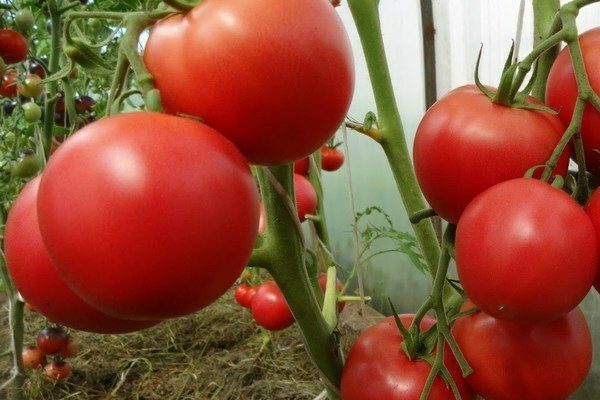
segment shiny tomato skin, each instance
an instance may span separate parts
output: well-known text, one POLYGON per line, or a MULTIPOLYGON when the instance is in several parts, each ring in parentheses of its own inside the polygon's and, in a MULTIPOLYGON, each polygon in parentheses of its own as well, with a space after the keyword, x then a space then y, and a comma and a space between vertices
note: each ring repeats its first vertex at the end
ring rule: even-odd
POLYGON ((235 300, 238 304, 245 308, 250 308, 252 303, 252 299, 256 293, 258 286, 252 286, 246 283, 242 283, 235 288, 234 295, 235 300))
POLYGON ((6 72, 2 79, 2 81, 0 84, 0 96, 10 98, 14 97, 17 93, 18 87, 16 80, 18 73, 16 70, 11 70, 6 72))
POLYGON ((87 125, 64 142, 51 157, 41 181, 38 202, 40 226, 45 244, 59 271, 75 292, 90 304, 102 311, 120 318, 156 320, 189 314, 213 302, 231 286, 243 270, 257 236, 259 215, 258 192, 247 162, 233 145, 212 129, 194 120, 150 112, 137 112, 112 116, 87 125))
POLYGON ((328 140, 344 119, 352 97, 354 82, 354 67, 350 42, 342 22, 332 6, 325 0, 308 0, 300 2, 272 0, 211 0, 200 4, 185 16, 177 15, 167 17, 153 27, 144 52, 144 60, 160 91, 163 105, 168 112, 195 115, 230 139, 253 164, 275 165, 293 162, 315 151, 328 140))
POLYGON ((53 264, 44 246, 39 228, 36 206, 36 202, 40 178, 38 177, 27 183, 15 201, 8 215, 5 231, 5 251, 7 266, 14 283, 22 297, 26 300, 29 306, 52 322, 76 329, 96 333, 122 333, 140 330, 157 324, 160 321, 130 321, 115 318, 100 312, 86 303, 69 288, 53 264))
POLYGON ((0 29, 0 55, 6 64, 10 64, 23 61, 27 57, 28 51, 28 44, 26 38, 19 33, 11 29, 0 29))
MULTIPOLYGON (((566 127, 569 124, 573 114, 578 91, 569 50, 566 46, 559 54, 549 72, 546 89, 546 101, 549 106, 558 112, 558 116, 566 127)), ((581 130, 582 139, 584 146, 587 170, 600 176, 600 155, 596 149, 600 149, 600 113, 590 104, 586 104, 583 116, 581 130)), ((600 28, 595 28, 580 35, 579 40, 588 78, 591 86, 598 94, 600 90, 600 73, 597 66, 600 61, 600 28)))
POLYGON ((523 322, 542 322, 556 319, 566 314, 581 302, 591 288, 597 273, 598 249, 594 227, 586 213, 568 194, 536 179, 519 178, 498 184, 481 194, 467 207, 458 224, 456 236, 456 255, 458 275, 467 294, 473 302, 485 312, 497 318, 523 322))
MULTIPOLYGON (((342 400, 418 400, 420 396, 431 368, 429 363, 423 360, 410 361, 401 348, 403 339, 396 325, 393 317, 388 317, 362 333, 350 350, 343 371, 341 381, 341 390, 342 400)), ((445 348, 445 364, 455 381, 463 400, 471 400, 475 398, 461 376, 460 368, 448 348, 445 348)), ((455 400, 454 394, 439 375, 434 382, 428 400, 455 400)), ((425 331, 432 327, 435 322, 431 317, 425 317, 421 324, 421 330, 425 331)), ((404 326, 409 327, 414 315, 405 314, 399 316, 404 326)))
POLYGON ((344 154, 338 147, 334 148, 323 145, 321 153, 321 159, 322 169, 328 171, 335 171, 339 169, 343 164, 345 159, 344 154))
POLYGON ((452 331, 461 349, 474 372, 467 380, 472 389, 487 400, 563 400, 569 397, 582 383, 589 371, 592 359, 592 343, 590 333, 584 317, 580 310, 576 308, 566 315, 554 321, 544 324, 523 324, 500 320, 482 312, 459 318, 455 324, 452 331))
MULTIPOLYGON (((433 209, 445 220, 456 224, 462 212, 472 199, 488 188, 503 181, 521 177, 531 167, 546 163, 564 131, 564 127, 558 117, 547 113, 506 107, 492 103, 476 86, 469 85, 455 89, 439 100, 426 112, 417 129, 413 150, 415 171, 420 185, 427 200, 433 209)), ((569 155, 566 149, 554 173, 564 175, 567 169, 569 155)))
POLYGON ((274 281, 267 281, 259 286, 252 299, 251 309, 254 320, 260 326, 268 330, 275 331, 282 330, 292 325, 295 320, 282 292, 274 281))
POLYGON ((301 222, 305 220, 307 214, 312 214, 316 211, 318 200, 316 192, 308 179, 303 176, 298 174, 294 174, 294 185, 295 195, 298 217, 301 222))
MULTIPOLYGON (((596 232, 596 236, 599 250, 600 248, 600 190, 597 189, 590 197, 587 204, 585 208, 586 212, 590 218, 596 232)), ((600 292, 600 269, 597 275, 594 284, 595 289, 600 292)))
MULTIPOLYGON (((326 290, 327 280, 327 275, 328 274, 324 273, 320 275, 318 279, 319 284, 324 294, 326 290)), ((338 279, 337 279, 336 283, 338 295, 339 295, 344 288, 344 284, 338 279)), ((338 302, 338 312, 342 312, 345 307, 345 302, 341 301, 343 302, 338 302)))
POLYGON ((306 157, 301 159, 294 162, 294 173, 302 175, 307 176, 309 172, 309 166, 310 164, 309 157, 306 157))

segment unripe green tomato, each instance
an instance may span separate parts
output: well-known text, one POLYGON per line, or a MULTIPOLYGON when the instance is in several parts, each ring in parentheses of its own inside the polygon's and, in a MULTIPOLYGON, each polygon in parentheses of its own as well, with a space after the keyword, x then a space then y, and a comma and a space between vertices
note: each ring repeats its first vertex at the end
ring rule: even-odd
POLYGON ((27 122, 34 123, 39 121, 41 117, 42 112, 41 109, 36 103, 32 102, 29 102, 22 105, 24 114, 24 118, 27 122))
POLYGON ((24 31, 30 30, 35 25, 35 19, 33 14, 30 9, 22 9, 16 12, 15 19, 15 23, 19 30, 24 31))
POLYGON ((43 86, 41 83, 41 79, 38 75, 32 74, 26 77, 23 82, 19 84, 18 89, 19 94, 25 97, 34 98, 40 95, 41 91, 42 93, 43 86))
POLYGON ((95 18, 90 18, 88 21, 89 26, 94 30, 99 29, 102 25, 101 21, 95 18))
POLYGON ((15 133, 11 131, 9 131, 2 135, 2 149, 6 151, 7 150, 11 149, 14 145, 16 138, 15 133))
POLYGON ((40 157, 36 154, 29 154, 20 159, 12 168, 12 175, 16 177, 24 179, 28 179, 34 176, 42 169, 43 163, 40 157))

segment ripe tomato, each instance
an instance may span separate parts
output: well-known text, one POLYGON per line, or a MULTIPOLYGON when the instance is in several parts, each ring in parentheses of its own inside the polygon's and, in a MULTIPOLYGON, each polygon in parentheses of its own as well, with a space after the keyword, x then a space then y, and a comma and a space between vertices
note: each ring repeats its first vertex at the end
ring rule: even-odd
MULTIPOLYGON (((431 367, 428 362, 420 359, 411 361, 401 348, 403 339, 393 317, 388 317, 362 333, 351 348, 343 370, 341 381, 341 394, 343 400, 418 400, 421 394, 431 367)), ((446 365, 456 384, 463 400, 470 400, 474 398, 461 375, 460 367, 447 347, 444 356, 446 365)), ((427 400, 455 400, 454 394, 439 375, 435 379, 427 400)), ((435 321, 429 317, 425 317, 420 326, 422 331, 426 331, 434 325, 435 321)), ((415 315, 400 315, 400 320, 404 326, 409 327, 415 315)))
MULTIPOLYGON (((542 112, 506 107, 492 103, 476 86, 468 85, 454 90, 441 99, 428 110, 419 125, 414 142, 414 165, 419 183, 429 204, 445 220, 456 223, 464 209, 475 196, 497 183, 522 176, 530 167, 546 163, 565 129, 558 117, 542 112)), ((569 154, 565 151, 554 173, 564 175, 567 169, 569 154)))
POLYGON ((252 300, 258 288, 257 286, 253 286, 243 283, 236 287, 234 294, 235 299, 237 303, 246 308, 251 308, 252 300))
POLYGON ((306 157, 301 159, 294 162, 294 173, 306 176, 309 172, 309 166, 310 162, 308 157, 306 157))
POLYGON ((10 70, 3 75, 2 81, 0 85, 0 95, 5 97, 10 98, 14 97, 17 93, 17 84, 16 79, 19 73, 15 70, 10 70))
POLYGON ((322 169, 328 171, 334 171, 339 169, 343 165, 345 157, 343 152, 339 149, 326 146, 323 146, 321 152, 321 159, 322 169))
POLYGON ((36 201, 40 179, 39 177, 27 183, 13 204, 8 216, 5 229, 5 251, 7 266, 16 287, 29 306, 53 322, 80 330, 99 333, 123 333, 139 330, 155 325, 159 321, 130 321, 114 318, 98 311, 90 306, 71 290, 59 275, 44 246, 38 224, 36 201))
POLYGON ((467 380, 472 389, 487 400, 563 400, 569 397, 582 383, 589 371, 592 359, 592 343, 586 320, 578 308, 557 320, 544 324, 523 324, 500 320, 482 312, 459 318, 453 328, 453 333, 461 349, 474 372, 467 380))
POLYGON ((269 165, 289 163, 306 156, 315 151, 328 140, 344 119, 352 97, 354 82, 354 67, 350 43, 343 24, 332 6, 325 0, 308 0, 300 2, 272 0, 212 0, 200 4, 185 15, 171 15, 153 26, 144 53, 144 60, 160 91, 163 105, 168 112, 195 115, 219 131, 234 143, 251 163, 269 165))
MULTIPOLYGON (((549 106, 559 112, 558 116, 566 126, 570 123, 573 113, 578 93, 576 82, 569 50, 565 47, 560 53, 552 66, 548 76, 546 91, 546 99, 549 106)), ((600 155, 596 149, 600 149, 600 136, 598 132, 600 128, 600 114, 591 104, 587 104, 584 112, 581 129, 582 139, 584 146, 587 169, 596 175, 600 175, 600 155)), ((600 72, 596 66, 600 61, 600 28, 595 28, 580 35, 579 40, 589 81, 592 87, 596 92, 600 92, 600 72)))
POLYGON ((64 358, 70 358, 74 356, 77 352, 79 348, 79 346, 70 338, 67 344, 64 349, 60 352, 59 353, 60 356, 64 358))
POLYGON ((64 329, 57 327, 47 327, 40 331, 37 336, 37 344, 38 348, 43 354, 48 355, 58 354, 66 349, 70 339, 68 333, 64 329))
POLYGON ((28 44, 26 38, 19 33, 11 29, 0 29, 0 57, 8 64, 17 63, 23 61, 27 57, 28 49, 28 44))
POLYGON ((52 156, 41 179, 38 200, 39 223, 44 242, 56 266, 71 288, 87 302, 102 311, 119 318, 156 320, 188 314, 208 305, 228 290, 242 271, 251 253, 258 229, 259 205, 257 189, 247 162, 233 145, 212 129, 194 120, 150 112, 136 112, 112 116, 88 125, 67 139, 52 156))
MULTIPOLYGON (((600 250, 600 190, 596 190, 590 197, 587 205, 585 209, 587 213, 591 220, 596 232, 596 236, 599 250, 600 250)), ((598 271, 594 285, 597 291, 600 291, 600 270, 598 271)))
POLYGON ((40 349, 34 346, 25 346, 22 351, 22 360, 24 368, 30 370, 36 369, 42 367, 46 362, 45 356, 40 349))
POLYGON ((251 308, 253 317, 257 324, 269 330, 274 331, 285 329, 294 323, 294 318, 282 292, 274 281, 268 281, 259 286, 252 299, 251 308))
POLYGON ((294 174, 294 183, 295 197, 299 221, 304 221, 307 214, 312 214, 316 211, 318 199, 315 191, 310 181, 303 176, 298 174, 294 174))
POLYGON ((475 304, 487 313, 497 318, 523 322, 549 321, 561 317, 577 306, 591 288, 596 275, 598 259, 598 249, 593 223, 580 206, 566 193, 538 180, 520 178, 498 184, 478 196, 465 210, 458 224, 456 236, 456 255, 458 275, 467 294, 475 304))
POLYGON ((72 368, 70 364, 66 362, 62 361, 52 361, 44 367, 44 371, 47 379, 52 382, 61 382, 66 380, 69 376, 71 372, 72 368))
MULTIPOLYGON (((318 281, 323 293, 325 293, 326 289, 327 279, 327 275, 328 274, 324 273, 319 276, 318 281)), ((338 279, 336 283, 338 294, 344 289, 344 284, 338 279)), ((340 312, 344 309, 345 305, 345 302, 339 302, 338 305, 338 312, 340 312)))

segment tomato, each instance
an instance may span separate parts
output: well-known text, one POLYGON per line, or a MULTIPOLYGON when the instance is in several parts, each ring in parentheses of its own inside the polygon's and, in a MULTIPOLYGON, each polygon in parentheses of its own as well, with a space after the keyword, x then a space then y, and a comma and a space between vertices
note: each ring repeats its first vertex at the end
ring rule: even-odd
POLYGON ((40 178, 38 177, 28 183, 22 190, 9 212, 5 229, 5 251, 7 267, 15 285, 27 304, 52 322, 67 326, 75 329, 100 333, 121 333, 139 330, 157 324, 159 321, 128 321, 114 318, 100 312, 88 305, 68 287, 64 280, 60 277, 44 246, 38 224, 36 201, 40 178))
POLYGON ((354 68, 351 46, 342 21, 327 0, 308 0, 300 2, 272 0, 211 0, 200 4, 185 15, 172 15, 158 22, 152 29, 144 53, 144 60, 160 91, 163 105, 168 112, 195 115, 230 139, 241 151, 251 163, 269 165, 289 163, 306 156, 320 148, 332 135, 345 118, 352 97, 354 82, 354 68))
POLYGON ((42 113, 40 106, 33 102, 29 102, 22 105, 23 113, 25 121, 32 123, 38 122, 40 120, 42 113))
POLYGON ((557 319, 576 307, 589 291, 596 276, 598 257, 598 248, 593 224, 582 208, 566 193, 538 180, 520 178, 498 184, 481 194, 467 207, 458 224, 456 236, 456 258, 458 275, 467 294, 475 304, 487 313, 497 318, 523 322, 537 322, 557 319))
POLYGON ((180 316, 193 312, 211 303, 230 288, 242 271, 251 253, 257 236, 259 216, 258 192, 247 162, 233 145, 212 129, 194 120, 150 112, 135 112, 108 117, 88 125, 67 139, 50 158, 41 181, 38 200, 39 224, 45 244, 59 271, 71 288, 89 304, 110 315, 125 319, 154 320, 180 316))
POLYGON ((309 168, 310 162, 309 157, 306 157, 301 159, 294 162, 294 173, 302 175, 307 176, 309 172, 309 168))
POLYGON ((544 324, 523 324, 500 320, 482 312, 459 318, 453 328, 453 333, 461 349, 474 372, 467 380, 472 389, 487 400, 563 400, 569 397, 582 383, 589 371, 592 359, 592 342, 586 320, 578 308, 557 320, 544 324))
MULTIPOLYGON (((572 117, 578 93, 577 87, 569 50, 565 47, 560 53, 551 67, 548 77, 546 89, 546 98, 548 105, 559 112, 558 116, 563 122, 565 126, 569 124, 572 117)), ((600 155, 598 151, 600 147, 600 114, 591 104, 587 104, 582 118, 581 133, 585 152, 586 168, 593 173, 600 176, 600 155)), ((600 72, 596 67, 600 61, 600 28, 595 28, 580 35, 579 41, 589 81, 592 88, 595 92, 600 92, 600 72)))
POLYGON ((328 147, 323 145, 321 153, 321 159, 322 169, 328 171, 334 171, 339 169, 343 165, 345 157, 343 152, 337 148, 328 147))
POLYGON ((77 353, 79 346, 71 339, 70 338, 67 344, 61 352, 59 352, 59 355, 64 358, 71 358, 77 353))
POLYGON ((3 103, 3 108, 4 114, 9 116, 12 115, 13 112, 16 106, 16 102, 15 102, 11 100, 5 100, 3 103))
POLYGON ((70 364, 66 362, 62 361, 51 361, 44 367, 44 371, 47 379, 52 382, 61 382, 66 380, 69 376, 71 372, 72 368, 70 364))
POLYGON ((88 112, 92 112, 96 101, 89 96, 85 95, 82 96, 79 96, 74 99, 75 105, 75 106, 77 113, 82 114, 88 112))
POLYGON ((34 15, 30 9, 20 9, 15 15, 15 23, 21 31, 26 31, 34 27, 35 21, 34 15))
POLYGON ((298 215, 301 222, 305 220, 307 214, 312 214, 316 211, 318 199, 315 191, 310 181, 303 176, 298 174, 294 174, 294 183, 295 197, 298 215))
POLYGON ((46 77, 46 71, 42 64, 35 62, 31 62, 28 69, 30 74, 36 75, 43 79, 44 78, 46 77))
MULTIPOLYGON (((327 275, 328 274, 324 273, 319 276, 318 281, 323 293, 325 293, 326 289, 327 279, 327 275)), ((344 284, 338 279, 336 282, 337 289, 338 295, 344 288, 344 284)), ((345 307, 345 302, 339 302, 338 305, 338 312, 341 312, 345 307)))
MULTIPOLYGON (((600 190, 596 190, 590 197, 588 203, 586 207, 586 212, 590 218, 595 229, 598 246, 600 250, 600 190)), ((600 270, 598 271, 594 285, 597 291, 600 291, 600 270)))
POLYGON ((251 309, 253 317, 257 324, 269 330, 274 331, 285 329, 293 324, 295 320, 282 292, 274 281, 267 281, 258 287, 257 291, 252 298, 251 309))
POLYGON ((42 367, 46 362, 45 355, 40 350, 40 349, 34 346, 25 346, 22 351, 22 360, 24 368, 30 370, 36 369, 42 367))
POLYGON ((236 287, 234 294, 235 299, 237 303, 246 308, 250 308, 252 303, 252 299, 256 293, 258 287, 249 285, 244 282, 236 287))
MULTIPOLYGON (((362 333, 351 348, 344 366, 341 381, 341 394, 343 400, 418 400, 421 394, 431 367, 428 362, 420 359, 411 361, 401 348, 403 339, 393 317, 388 317, 362 333)), ((445 348, 445 363, 457 386, 463 400, 470 400, 474 398, 461 375, 460 368, 448 348, 445 348)), ((455 400, 454 394, 439 375, 435 379, 427 400, 455 400)), ((429 317, 425 317, 420 326, 423 332, 434 326, 435 320, 429 317)), ((399 315, 402 325, 409 327, 415 315, 399 315)))
POLYGON ((67 332, 63 328, 55 327, 48 327, 43 329, 38 333, 37 338, 37 345, 39 349, 43 354, 47 355, 51 355, 59 353, 66 349, 70 338, 67 332))
POLYGON ((34 98, 40 95, 43 89, 43 85, 41 84, 41 80, 42 80, 40 76, 33 74, 26 76, 26 77, 22 83, 18 85, 18 90, 19 94, 25 97, 34 98))
POLYGON ((43 166, 43 161, 39 155, 35 154, 27 154, 20 159, 13 167, 11 171, 13 176, 23 179, 28 179, 33 177, 40 171, 43 166))
POLYGON ((11 29, 0 29, 0 57, 8 64, 17 63, 23 61, 27 57, 28 49, 28 44, 26 38, 19 33, 11 29))
MULTIPOLYGON (((546 163, 565 130, 558 117, 547 113, 507 107, 492 103, 476 86, 468 85, 454 90, 434 104, 426 113, 417 129, 413 150, 415 171, 420 185, 429 204, 445 220, 456 223, 464 209, 475 196, 497 183, 522 176, 530 167, 546 163)), ((566 149, 554 173, 564 175, 567 169, 569 153, 566 149)))
POLYGON ((14 97, 17 93, 17 84, 16 79, 19 73, 15 70, 10 70, 3 75, 2 81, 0 85, 0 95, 5 97, 10 98, 14 97))

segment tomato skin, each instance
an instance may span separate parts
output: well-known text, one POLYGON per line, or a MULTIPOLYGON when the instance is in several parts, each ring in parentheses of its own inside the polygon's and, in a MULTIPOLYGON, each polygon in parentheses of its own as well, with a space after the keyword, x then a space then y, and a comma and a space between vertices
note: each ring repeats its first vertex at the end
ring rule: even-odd
POLYGON ((322 169, 328 171, 335 171, 339 169, 343 165, 345 158, 343 152, 337 148, 328 147, 323 145, 321 153, 321 159, 322 169))
POLYGON ((24 368, 28 370, 32 370, 37 369, 41 367, 46 363, 46 359, 44 354, 40 350, 40 349, 34 346, 25 346, 22 351, 22 359, 24 368))
POLYGON ((72 368, 70 364, 66 362, 62 361, 51 361, 44 367, 44 371, 47 379, 52 382, 61 382, 66 380, 70 375, 72 368))
POLYGON ((59 271, 75 292, 91 305, 115 317, 138 320, 158 320, 188 314, 208 305, 228 290, 241 273, 250 255, 257 236, 259 215, 258 192, 247 162, 233 145, 212 129, 194 120, 150 112, 136 112, 112 116, 87 125, 65 141, 52 156, 41 179, 38 200, 39 223, 44 242, 59 271))
MULTIPOLYGON (((549 72, 546 89, 546 100, 549 106, 558 112, 558 116, 566 127, 569 124, 573 114, 578 92, 577 86, 569 50, 566 46, 559 54, 549 72)), ((586 104, 581 127, 581 133, 585 154, 587 170, 600 176, 600 154, 594 149, 600 149, 600 136, 598 132, 600 128, 600 115, 591 104, 586 104)), ((600 27, 585 32, 579 36, 579 42, 591 88, 596 92, 600 92, 600 75, 597 66, 600 61, 600 27)))
MULTIPOLYGON (((388 317, 365 331, 361 335, 356 341, 349 352, 342 374, 341 383, 342 400, 418 400, 420 396, 431 368, 429 364, 423 360, 410 361, 401 348, 403 339, 396 325, 393 317, 388 317)), ((463 400, 471 400, 475 398, 461 376, 460 368, 448 348, 445 348, 445 364, 454 379, 463 400)), ((427 400, 455 400, 454 396, 441 377, 437 375, 427 400)), ((435 322, 431 317, 425 317, 420 326, 422 331, 428 330, 435 322)), ((403 325, 409 327, 415 315, 404 314, 399 316, 403 325)))
POLYGON ((235 300, 238 304, 245 308, 251 308, 252 300, 258 289, 258 287, 249 285, 246 283, 242 283, 235 288, 234 295, 235 300))
POLYGON ((569 397, 582 383, 589 371, 592 359, 592 343, 590 333, 584 317, 580 310, 576 308, 566 315, 557 320, 544 324, 523 324, 500 320, 482 312, 459 318, 453 328, 453 333, 461 349, 474 372, 467 380, 472 389, 487 400, 563 400, 569 397))
POLYGON ((309 157, 306 157, 301 159, 294 162, 294 173, 299 174, 305 176, 307 176, 309 172, 309 166, 310 164, 309 157))
MULTIPOLYGON (((326 290, 327 279, 327 275, 328 274, 324 273, 320 275, 318 279, 319 284, 324 294, 326 290)), ((344 285, 338 278, 336 281, 337 290, 338 294, 344 289, 344 285)), ((345 302, 338 302, 338 313, 343 311, 345 307, 345 302)))
POLYGON ((69 288, 53 264, 44 246, 39 228, 36 202, 40 178, 39 176, 26 184, 13 204, 8 215, 5 230, 5 252, 7 265, 10 274, 19 292, 26 301, 27 305, 51 321, 63 325, 80 330, 99 333, 122 333, 136 331, 155 325, 159 321, 128 321, 111 317, 93 308, 86 303, 69 288))
POLYGON ((144 60, 160 91, 164 108, 171 113, 182 113, 199 116, 233 142, 252 164, 275 165, 293 162, 319 149, 331 136, 342 122, 350 105, 354 84, 354 69, 351 45, 343 24, 332 6, 325 0, 309 0, 301 2, 270 0, 249 1, 241 0, 213 0, 199 4, 185 16, 173 15, 159 21, 152 29, 144 53, 144 60), (291 21, 292 25, 282 24, 282 20, 291 21))
POLYGON ((48 327, 41 330, 38 334, 36 340, 38 349, 45 355, 50 355, 57 354, 65 350, 70 340, 70 337, 64 329, 57 327, 48 327))
MULTIPOLYGON (((500 182, 521 177, 531 167, 546 163, 565 129, 558 117, 547 113, 506 107, 492 103, 476 86, 468 85, 453 90, 437 102, 426 112, 417 129, 413 150, 415 171, 420 185, 427 200, 433 209, 445 220, 456 223, 468 203, 483 191, 500 182)), ((567 172, 569 154, 566 149, 553 173, 563 175, 567 172)))
POLYGON ((79 348, 78 344, 76 343, 70 338, 68 342, 64 348, 60 353, 59 351, 59 355, 64 358, 72 358, 77 352, 79 348))
POLYGON ((19 94, 25 97, 34 98, 40 95, 43 89, 43 85, 41 82, 42 78, 40 76, 33 74, 29 74, 31 75, 26 76, 22 83, 18 86, 18 90, 19 94))
POLYGON ((292 325, 295 320, 282 292, 274 281, 267 281, 260 285, 252 298, 251 310, 254 319, 257 324, 269 330, 274 331, 282 330, 292 325))
POLYGON ((481 194, 467 207, 458 224, 456 235, 456 255, 458 275, 467 294, 475 304, 487 313, 497 318, 523 322, 540 322, 554 320, 564 315, 577 306, 591 288, 597 272, 598 250, 593 224, 582 208, 566 193, 538 180, 521 178, 498 184, 481 194))
POLYGON ((11 29, 0 29, 0 56, 7 64, 11 64, 23 61, 27 57, 28 49, 28 44, 26 38, 19 33, 11 29))
POLYGON ((318 200, 317 195, 312 185, 308 179, 303 176, 298 174, 294 174, 294 185, 295 195, 298 217, 301 222, 305 220, 307 214, 312 214, 316 211, 318 200))
MULTIPOLYGON (((591 221, 595 229, 598 246, 600 252, 600 190, 596 190, 590 197, 586 206, 585 210, 591 221)), ((600 292, 600 268, 599 270, 594 283, 596 290, 600 292)))
POLYGON ((17 84, 16 79, 19 73, 15 70, 11 70, 6 72, 2 79, 2 83, 0 85, 0 95, 4 97, 10 98, 14 97, 17 93, 17 84))

